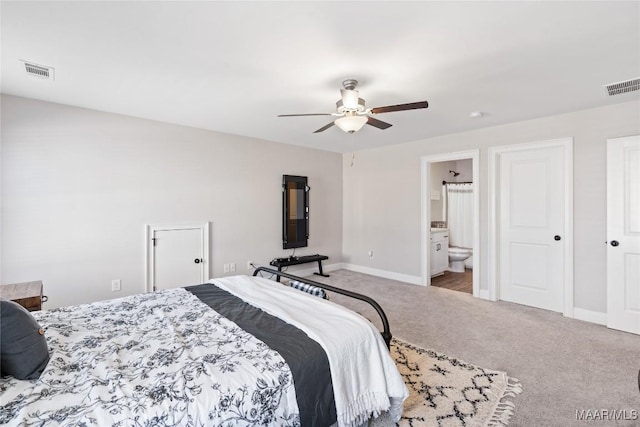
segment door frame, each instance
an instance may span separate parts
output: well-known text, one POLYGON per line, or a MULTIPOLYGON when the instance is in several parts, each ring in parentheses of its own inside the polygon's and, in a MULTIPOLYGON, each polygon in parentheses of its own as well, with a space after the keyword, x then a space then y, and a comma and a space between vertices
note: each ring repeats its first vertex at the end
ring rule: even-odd
POLYGON ((480 156, 479 149, 463 151, 422 156, 420 161, 421 165, 421 285, 426 286, 431 286, 430 267, 430 262, 431 212, 430 196, 431 192, 431 163, 469 159, 472 159, 472 178, 474 185, 474 201, 473 224, 474 228, 473 245, 473 270, 472 274, 473 296, 480 297, 480 262, 481 258, 480 249, 480 196, 480 166, 479 162, 480 156))
POLYGON ((201 240, 203 243, 202 251, 203 257, 202 273, 201 274, 203 282, 207 280, 210 275, 209 248, 210 244, 209 233, 209 222, 182 223, 176 224, 145 224, 145 238, 144 242, 145 252, 145 288, 146 292, 153 292, 154 279, 155 251, 152 239, 156 231, 186 230, 191 229, 199 229, 201 233, 201 240))
POLYGON ((574 259, 573 206, 573 137, 566 137, 557 139, 501 146, 488 147, 488 171, 489 177, 488 193, 489 211, 488 256, 488 281, 489 299, 495 301, 500 299, 499 291, 500 287, 498 281, 500 276, 498 259, 499 249, 499 234, 498 211, 500 177, 499 173, 500 155, 506 153, 553 147, 562 147, 564 151, 564 190, 565 194, 564 209, 565 215, 564 219, 565 249, 564 253, 563 304, 563 315, 567 317, 574 317, 574 259))

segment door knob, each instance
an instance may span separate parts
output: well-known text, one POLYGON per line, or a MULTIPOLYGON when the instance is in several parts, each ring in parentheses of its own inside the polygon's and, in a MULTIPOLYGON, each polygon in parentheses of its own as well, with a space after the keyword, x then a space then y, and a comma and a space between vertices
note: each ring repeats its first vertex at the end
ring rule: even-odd
POLYGON ((197 264, 199 263, 202 262, 202 260, 198 258, 197 258, 193 261, 197 264))
POLYGON ((555 235, 554 238, 555 241, 559 241, 561 240, 561 236, 557 235, 555 235))
POLYGON ((611 242, 611 246, 617 247, 619 244, 619 242, 615 240, 612 240, 611 242))

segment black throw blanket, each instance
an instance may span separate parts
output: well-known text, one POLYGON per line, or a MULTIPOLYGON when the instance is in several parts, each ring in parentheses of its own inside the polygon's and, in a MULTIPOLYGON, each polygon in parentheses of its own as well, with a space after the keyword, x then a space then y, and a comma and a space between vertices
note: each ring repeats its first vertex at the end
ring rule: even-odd
POLYGON ((212 284, 203 284, 185 288, 218 313, 224 316, 280 354, 288 365, 292 373, 300 416, 301 426, 326 427, 333 424, 338 420, 328 359, 324 349, 303 331, 223 290, 212 284))

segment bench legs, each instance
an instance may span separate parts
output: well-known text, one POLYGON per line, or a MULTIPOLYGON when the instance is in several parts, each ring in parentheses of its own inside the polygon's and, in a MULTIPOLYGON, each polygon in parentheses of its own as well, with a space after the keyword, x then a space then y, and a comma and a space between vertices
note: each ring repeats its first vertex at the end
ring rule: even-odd
POLYGON ((313 274, 325 277, 330 277, 330 275, 326 274, 323 273, 322 262, 321 260, 318 260, 318 264, 319 272, 313 274))
MULTIPOLYGON (((318 266, 319 272, 316 272, 313 274, 325 277, 331 277, 327 274, 324 274, 322 264, 322 260, 318 260, 318 266)), ((283 267, 287 267, 288 265, 281 265, 276 268, 278 268, 278 272, 281 272, 283 267)), ((276 282, 280 282, 281 277, 280 275, 276 275, 276 282)), ((294 265, 299 265, 297 264, 291 264, 294 265)))

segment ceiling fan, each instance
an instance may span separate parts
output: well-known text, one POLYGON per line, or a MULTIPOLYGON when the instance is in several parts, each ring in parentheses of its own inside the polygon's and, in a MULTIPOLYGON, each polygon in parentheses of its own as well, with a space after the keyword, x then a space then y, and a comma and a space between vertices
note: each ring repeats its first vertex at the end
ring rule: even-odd
POLYGON ((356 90, 358 83, 356 79, 347 79, 342 82, 341 99, 336 102, 336 113, 330 113, 288 114, 278 115, 278 117, 321 116, 333 116, 338 118, 317 130, 313 133, 323 132, 333 126, 334 124, 344 131, 349 133, 353 133, 359 130, 366 124, 368 124, 382 130, 387 129, 393 125, 377 119, 370 116, 370 114, 376 114, 417 109, 428 108, 428 101, 423 101, 382 107, 368 108, 365 107, 365 100, 359 97, 359 91, 356 90))

